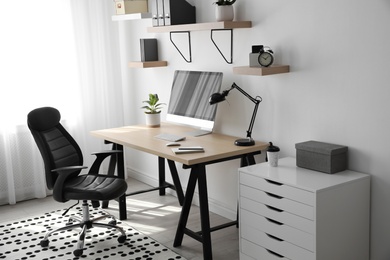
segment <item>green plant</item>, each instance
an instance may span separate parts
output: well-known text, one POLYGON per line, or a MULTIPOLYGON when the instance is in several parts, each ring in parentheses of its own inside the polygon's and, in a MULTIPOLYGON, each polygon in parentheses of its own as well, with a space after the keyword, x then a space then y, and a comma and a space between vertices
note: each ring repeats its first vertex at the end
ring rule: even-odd
POLYGON ((157 114, 161 112, 160 107, 163 105, 165 105, 165 103, 157 103, 159 102, 159 98, 157 94, 149 94, 149 100, 142 101, 144 102, 142 103, 147 103, 148 105, 141 107, 144 109, 146 109, 145 113, 148 114, 157 114))
POLYGON ((236 1, 237 0, 219 0, 213 3, 217 5, 220 6, 233 5, 236 1))

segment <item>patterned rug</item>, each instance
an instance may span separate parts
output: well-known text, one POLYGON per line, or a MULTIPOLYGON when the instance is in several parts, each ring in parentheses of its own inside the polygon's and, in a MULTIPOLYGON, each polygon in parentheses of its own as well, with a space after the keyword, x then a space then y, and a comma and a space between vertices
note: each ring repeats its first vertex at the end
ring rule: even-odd
MULTIPOLYGON (((40 242, 44 237, 47 231, 51 230, 64 226, 71 215, 81 216, 81 206, 70 210, 65 216, 61 216, 64 210, 59 210, 44 214, 40 216, 17 220, 6 223, 0 223, 0 259, 35 259, 39 260, 50 259, 110 259, 145 260, 185 260, 185 259, 156 241, 139 232, 125 223, 118 221, 117 225, 121 226, 126 232, 127 238, 124 243, 118 243, 117 239, 120 233, 113 229, 108 229, 96 227, 89 230, 85 240, 83 256, 76 257, 72 254, 76 247, 79 229, 68 231, 64 231, 52 234, 49 238, 49 246, 45 248, 40 246, 40 242)), ((99 209, 91 209, 90 214, 91 218, 102 215, 103 212, 99 209)), ((111 219, 107 218, 107 222, 111 219)))

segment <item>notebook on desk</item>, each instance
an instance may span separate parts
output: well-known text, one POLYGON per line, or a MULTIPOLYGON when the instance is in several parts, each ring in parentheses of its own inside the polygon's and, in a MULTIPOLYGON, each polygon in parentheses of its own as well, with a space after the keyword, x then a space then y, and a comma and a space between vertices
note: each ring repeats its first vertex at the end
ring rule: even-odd
POLYGON ((196 147, 186 147, 172 148, 172 151, 176 154, 194 153, 199 153, 204 152, 204 148, 199 146, 194 146, 196 147))

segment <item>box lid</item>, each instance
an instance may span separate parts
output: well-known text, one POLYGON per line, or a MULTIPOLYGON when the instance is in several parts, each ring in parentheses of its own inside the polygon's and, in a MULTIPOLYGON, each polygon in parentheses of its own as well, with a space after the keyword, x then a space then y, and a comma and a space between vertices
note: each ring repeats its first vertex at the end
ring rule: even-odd
POLYGON ((347 152, 348 148, 349 147, 335 144, 333 144, 323 142, 313 141, 308 141, 304 142, 295 144, 295 148, 299 150, 303 150, 311 152, 329 155, 334 155, 343 153, 347 152))

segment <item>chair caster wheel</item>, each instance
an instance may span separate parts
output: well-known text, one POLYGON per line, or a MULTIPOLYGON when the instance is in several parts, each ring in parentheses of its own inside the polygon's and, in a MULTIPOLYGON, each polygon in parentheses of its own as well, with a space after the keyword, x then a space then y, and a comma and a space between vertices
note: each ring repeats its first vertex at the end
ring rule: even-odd
POLYGON ((112 220, 107 223, 110 225, 116 226, 117 225, 117 221, 116 220, 112 220))
POLYGON ((81 256, 83 253, 83 249, 77 249, 73 251, 73 254, 77 257, 81 256))
POLYGON ((49 240, 43 240, 40 242, 40 246, 44 247, 48 247, 49 243, 49 240))
POLYGON ((127 237, 125 236, 127 235, 123 235, 121 236, 116 240, 120 243, 124 243, 125 242, 127 237))

